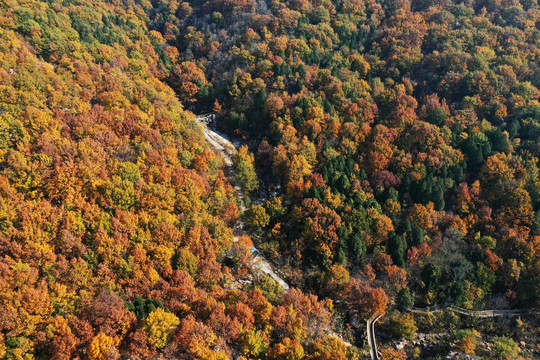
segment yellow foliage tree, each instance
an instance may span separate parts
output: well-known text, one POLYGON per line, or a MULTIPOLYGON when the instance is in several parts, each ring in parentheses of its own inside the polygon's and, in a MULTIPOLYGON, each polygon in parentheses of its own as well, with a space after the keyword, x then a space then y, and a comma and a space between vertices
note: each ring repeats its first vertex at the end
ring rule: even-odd
POLYGON ((389 348, 390 349, 383 349, 381 352, 381 359, 384 360, 403 360, 407 359, 407 357, 403 350, 397 350, 389 348))
POLYGON ((179 325, 180 321, 174 314, 167 312, 161 308, 158 308, 147 316, 144 327, 148 335, 150 343, 154 345, 157 348, 163 348, 166 344, 177 325, 179 325))
POLYGON ((259 188, 259 184, 257 176, 254 165, 254 158, 253 154, 249 153, 247 146, 243 145, 234 156, 233 163, 236 169, 236 176, 240 183, 244 191, 249 193, 259 188))
POLYGON ((108 353, 111 347, 115 345, 113 338, 106 335, 102 333, 95 336, 89 346, 88 351, 88 356, 90 360, 104 360, 108 359, 108 353))
POLYGON ((457 336, 457 349, 462 352, 468 354, 474 354, 476 349, 478 338, 480 337, 480 333, 478 331, 471 329, 463 330, 458 331, 457 336))
POLYGON ((246 213, 246 222, 252 227, 258 229, 266 227, 270 221, 270 216, 266 212, 265 207, 258 205, 252 205, 250 209, 246 213))
POLYGON ((412 340, 415 334, 418 329, 415 322, 412 314, 405 314, 399 318, 394 320, 392 326, 392 331, 397 335, 403 337, 408 340, 412 340))
POLYGON ((292 340, 288 337, 283 339, 283 341, 277 344, 269 350, 268 354, 268 358, 272 360, 299 360, 304 359, 304 349, 299 340, 292 340))
POLYGON ((244 355, 251 357, 257 357, 263 353, 265 353, 268 346, 268 342, 267 338, 263 332, 252 329, 244 332, 241 337, 241 350, 244 355))
POLYGON ((327 336, 327 337, 313 341, 312 346, 314 351, 312 359, 329 360, 339 360, 354 359, 353 354, 348 351, 347 347, 344 343, 337 339, 333 337, 327 336))

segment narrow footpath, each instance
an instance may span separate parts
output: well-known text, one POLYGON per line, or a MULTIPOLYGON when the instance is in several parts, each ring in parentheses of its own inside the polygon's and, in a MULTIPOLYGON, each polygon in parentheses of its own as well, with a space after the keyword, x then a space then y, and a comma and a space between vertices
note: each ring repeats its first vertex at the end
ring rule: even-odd
MULTIPOLYGON (((198 123, 202 126, 205 137, 212 146, 222 157, 226 166, 231 169, 231 174, 234 174, 233 163, 233 159, 237 149, 227 136, 209 128, 207 125, 213 118, 213 114, 206 115, 200 115, 196 117, 198 123)), ((252 263, 253 268, 263 273, 268 275, 282 287, 287 292, 290 287, 273 269, 272 265, 256 248, 252 248, 252 254, 253 258, 252 263)), ((244 203, 244 195, 240 186, 235 176, 231 176, 236 193, 242 200, 240 212, 243 213, 246 209, 244 203)), ((247 235, 244 229, 244 224, 242 220, 234 229, 234 241, 236 241, 242 236, 247 235)))

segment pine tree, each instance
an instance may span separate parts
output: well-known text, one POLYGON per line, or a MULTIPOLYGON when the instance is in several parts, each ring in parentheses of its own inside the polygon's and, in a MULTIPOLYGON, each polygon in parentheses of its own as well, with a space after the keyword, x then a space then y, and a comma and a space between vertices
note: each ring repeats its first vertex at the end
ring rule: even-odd
POLYGON ((410 309, 413 305, 413 301, 409 288, 406 287, 401 289, 398 293, 396 297, 396 305, 399 310, 403 312, 404 311, 410 309))
POLYGON ((508 133, 502 133, 500 129, 498 128, 492 133, 491 137, 492 145, 492 149, 496 152, 504 152, 508 148, 510 144, 509 145, 508 133))
POLYGON ((424 235, 422 229, 418 227, 413 227, 412 232, 412 244, 413 246, 417 246, 424 242, 424 235))
POLYGON ((406 243, 403 238, 392 231, 389 235, 388 243, 387 248, 388 252, 391 256, 393 261, 397 266, 401 267, 405 267, 405 259, 406 243))
POLYGON ((444 185, 440 181, 436 186, 435 188, 433 200, 435 206, 435 210, 440 211, 444 210, 445 206, 444 193, 444 185))
POLYGON ((363 258, 366 252, 366 246, 363 240, 363 235, 360 231, 356 233, 349 237, 349 252, 351 255, 351 257, 357 264, 362 265, 363 263, 363 258))

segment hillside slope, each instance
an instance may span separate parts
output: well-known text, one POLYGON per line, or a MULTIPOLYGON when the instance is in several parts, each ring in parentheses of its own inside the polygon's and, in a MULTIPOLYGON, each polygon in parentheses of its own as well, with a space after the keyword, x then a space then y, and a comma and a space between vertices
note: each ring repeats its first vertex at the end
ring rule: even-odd
POLYGON ((333 327, 332 304, 293 289, 285 296, 276 283, 268 277, 254 275, 250 269, 251 240, 245 236, 233 244, 233 227, 240 211, 234 190, 224 173, 221 157, 210 149, 193 114, 184 110, 175 92, 162 81, 168 74, 163 36, 147 28, 148 17, 142 4, 98 1, 76 2, 9 1, 0 3, 0 305, 0 359, 103 359, 128 358, 223 359, 291 351, 313 354, 322 351, 344 358, 352 356, 342 343, 327 335, 333 327))

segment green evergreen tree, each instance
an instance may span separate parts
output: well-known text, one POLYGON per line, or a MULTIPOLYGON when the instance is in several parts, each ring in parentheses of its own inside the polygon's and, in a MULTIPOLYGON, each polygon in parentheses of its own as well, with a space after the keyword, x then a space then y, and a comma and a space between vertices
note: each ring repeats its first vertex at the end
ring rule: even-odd
POLYGON ((435 210, 440 211, 444 210, 445 206, 444 193, 444 185, 440 181, 435 188, 435 190, 433 200, 435 208, 435 210))
POLYGON ((351 185, 346 175, 342 174, 338 179, 336 183, 336 188, 340 193, 345 194, 350 190, 351 185))
POLYGON ((437 107, 430 110, 427 116, 427 121, 432 124, 436 125, 440 127, 440 126, 444 125, 445 122, 448 116, 447 114, 442 107, 437 107))
POLYGON ((254 97, 254 105, 256 109, 262 110, 263 109, 266 102, 267 98, 268 97, 265 89, 263 88, 257 92, 254 97))
POLYGON ((424 236, 423 232, 421 228, 415 226, 412 230, 412 244, 413 246, 417 246, 424 242, 424 236))
POLYGON ((423 267, 421 274, 421 278, 424 283, 426 287, 429 291, 436 289, 439 284, 440 279, 441 275, 441 268, 437 265, 432 263, 428 263, 423 267))
POLYGON ((408 287, 407 287, 400 289, 397 295, 395 300, 397 308, 402 312, 412 308, 413 304, 413 300, 410 291, 408 287))
POLYGON ((499 128, 498 128, 492 133, 491 137, 492 147, 493 151, 498 152, 503 152, 507 150, 510 144, 509 139, 507 133, 503 134, 499 128))
POLYGON ((387 247, 387 251, 391 256, 394 263, 395 264, 400 267, 405 267, 405 259, 406 243, 402 236, 397 235, 393 230, 389 235, 387 247))
POLYGON ((353 235, 349 237, 349 252, 352 258, 357 264, 362 265, 363 263, 363 258, 366 252, 366 246, 363 239, 363 234, 360 232, 358 232, 353 234, 353 235))

